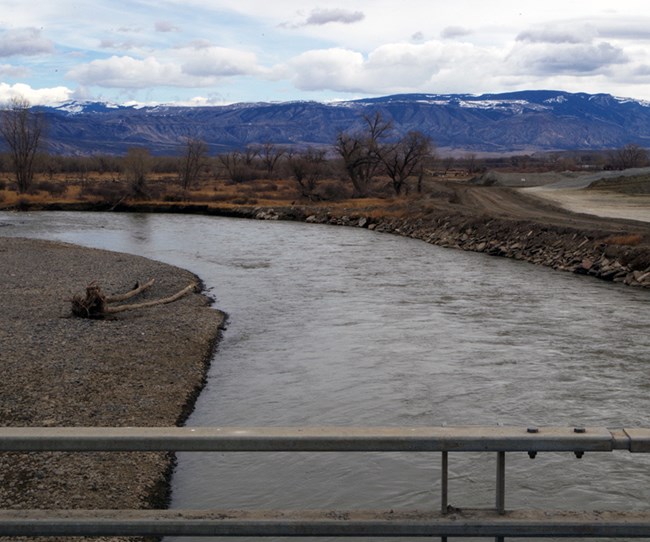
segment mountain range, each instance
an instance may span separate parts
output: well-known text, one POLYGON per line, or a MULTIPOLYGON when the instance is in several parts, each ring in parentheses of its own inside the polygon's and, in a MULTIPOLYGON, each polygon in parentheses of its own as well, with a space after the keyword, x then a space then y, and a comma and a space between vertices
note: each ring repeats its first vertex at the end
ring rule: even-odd
POLYGON ((285 147, 303 148, 307 146, 322 147, 332 145, 341 131, 354 131, 364 125, 363 117, 378 111, 393 123, 395 136, 402 135, 411 130, 418 130, 429 136, 437 148, 450 152, 530 153, 540 151, 619 148, 630 142, 650 148, 650 102, 615 97, 608 94, 591 94, 541 90, 479 95, 459 94, 407 94, 329 103, 302 101, 274 103, 243 103, 221 106, 199 107, 163 106, 121 106, 92 102, 71 102, 55 107, 41 107, 47 126, 47 146, 50 153, 73 155, 106 154, 124 154, 129 147, 141 146, 158 155, 178 155, 188 136, 204 139, 213 154, 270 142, 285 147))

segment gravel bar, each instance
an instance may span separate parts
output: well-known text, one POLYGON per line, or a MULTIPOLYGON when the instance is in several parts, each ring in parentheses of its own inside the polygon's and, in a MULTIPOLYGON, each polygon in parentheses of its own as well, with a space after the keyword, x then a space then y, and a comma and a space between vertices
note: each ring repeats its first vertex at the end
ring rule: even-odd
MULTIPOLYGON (((155 279, 154 287, 134 298, 133 302, 166 297, 199 279, 188 271, 141 257, 47 241, 0 238, 0 368, 0 426, 180 426, 191 411, 196 397, 205 383, 206 372, 226 315, 210 307, 210 300, 203 294, 193 293, 173 303, 117 314, 99 321, 72 317, 69 299, 75 294, 83 294, 88 283, 97 282, 108 295, 131 290, 135 283, 155 279)), ((118 509, 165 508, 168 496, 168 481, 175 458, 168 453, 0 453, 0 509, 118 509)))

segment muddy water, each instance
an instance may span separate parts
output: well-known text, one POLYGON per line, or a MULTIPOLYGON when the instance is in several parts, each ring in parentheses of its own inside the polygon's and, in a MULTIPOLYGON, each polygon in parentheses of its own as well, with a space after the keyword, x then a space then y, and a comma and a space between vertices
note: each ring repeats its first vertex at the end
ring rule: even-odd
MULTIPOLYGON (((198 274, 210 288, 218 306, 230 314, 230 322, 189 425, 402 425, 553 425, 650 426, 650 293, 558 272, 523 263, 434 247, 417 241, 355 229, 185 216, 51 213, 0 214, 0 235, 41 237, 138 254, 181 266, 198 274)), ((438 508, 440 456, 433 454, 181 454, 173 485, 173 508, 438 508)), ((507 508, 644 509, 650 500, 650 460, 622 452, 613 454, 587 454, 580 461, 570 454, 541 454, 533 461, 525 454, 507 454, 507 508)), ((494 506, 494 458, 473 454, 451 455, 450 503, 459 507, 494 506)))

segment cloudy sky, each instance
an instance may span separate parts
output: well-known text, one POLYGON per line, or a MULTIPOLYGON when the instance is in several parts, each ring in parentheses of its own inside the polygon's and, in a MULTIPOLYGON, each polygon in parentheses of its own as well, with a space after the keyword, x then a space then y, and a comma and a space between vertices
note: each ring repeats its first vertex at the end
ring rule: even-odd
POLYGON ((75 99, 149 103, 221 104, 245 101, 331 100, 415 92, 440 93, 478 93, 533 89, 548 89, 600 93, 650 100, 650 1, 550 0, 539 1, 431 0, 128 0, 0 0, 0 103, 18 94, 36 104, 75 99))

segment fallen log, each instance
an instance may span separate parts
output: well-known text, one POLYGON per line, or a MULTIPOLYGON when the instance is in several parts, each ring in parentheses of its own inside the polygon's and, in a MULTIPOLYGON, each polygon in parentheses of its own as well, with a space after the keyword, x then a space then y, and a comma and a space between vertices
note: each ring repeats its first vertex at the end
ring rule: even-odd
POLYGON ((123 294, 105 295, 101 290, 100 286, 96 282, 92 282, 87 286, 85 296, 77 295, 73 296, 71 300, 72 315, 84 318, 102 318, 106 316, 126 311, 152 307, 158 305, 167 304, 175 301, 181 298, 190 292, 196 290, 197 284, 193 283, 172 295, 164 298, 131 304, 115 305, 110 304, 125 301, 135 296, 150 288, 156 280, 152 279, 142 285, 138 282, 132 290, 123 294))

